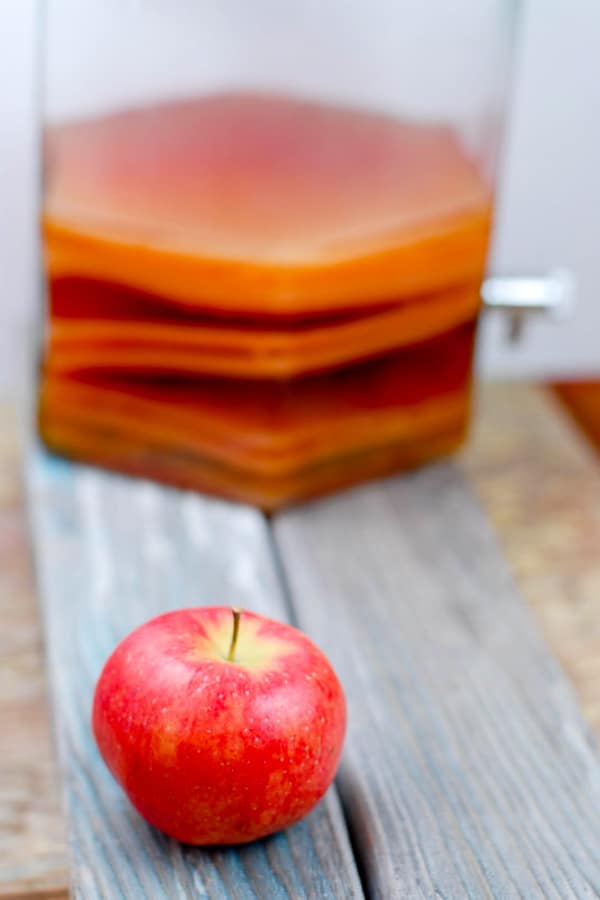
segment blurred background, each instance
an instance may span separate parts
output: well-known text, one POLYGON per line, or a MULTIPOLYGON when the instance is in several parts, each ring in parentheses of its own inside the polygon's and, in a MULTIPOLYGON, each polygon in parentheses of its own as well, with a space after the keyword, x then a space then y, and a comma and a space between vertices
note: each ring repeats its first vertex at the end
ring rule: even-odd
MULTIPOLYGON (((517 346, 505 341, 505 323, 497 316, 489 315, 483 325, 479 347, 479 368, 489 376, 536 376, 591 375, 599 369, 600 303, 597 296, 600 273, 598 238, 600 231, 600 117, 600 61, 597 50, 600 33, 600 5, 594 0, 524 0, 501 175, 494 241, 489 270, 498 273, 543 272, 557 266, 567 266, 577 275, 577 315, 560 324, 536 319, 517 346)), ((0 382, 9 388, 16 377, 24 324, 31 316, 36 290, 37 117, 39 96, 36 66, 36 0, 21 0, 3 4, 0 39, 0 195, 3 204, 0 222, 0 271, 4 292, 0 309, 0 382)), ((62 38, 67 44, 73 37, 63 32, 62 38)), ((77 83, 73 79, 73 97, 77 97, 77 83)))
MULTIPOLYGON (((183 555, 192 567, 210 562, 210 530, 200 515, 187 515, 201 508, 185 504, 185 513, 170 513, 179 524, 171 541, 170 519, 161 525, 151 492, 138 494, 135 484, 127 485, 121 478, 114 493, 106 476, 85 470, 72 507, 82 511, 68 521, 72 540, 79 543, 52 543, 53 529, 60 533, 64 511, 62 467, 47 470, 42 456, 22 455, 16 423, 20 412, 14 391, 21 385, 28 337, 42 295, 39 266, 38 207, 40 198, 39 129, 43 94, 49 119, 80 115, 101 109, 105 96, 129 90, 125 99, 144 100, 145 92, 153 93, 152 76, 168 90, 186 75, 184 61, 175 56, 178 48, 167 26, 154 43, 122 27, 124 10, 209 11, 226 19, 228 8, 237 4, 243 26, 225 59, 226 66, 244 66, 244 38, 249 28, 254 48, 289 16, 294 40, 299 23, 292 16, 294 8, 299 19, 310 8, 316 14, 311 17, 314 38, 322 51, 320 66, 327 66, 320 29, 343 7, 344 36, 353 51, 368 39, 363 31, 364 20, 373 16, 370 0, 301 0, 297 5, 286 0, 53 0, 73 10, 51 34, 56 70, 52 78, 55 95, 42 82, 39 11, 50 7, 52 0, 0 0, 0 277, 3 287, 0 303, 0 719, 6 740, 0 757, 0 897, 67 898, 68 864, 58 801, 59 777, 50 748, 45 679, 41 652, 39 602, 45 604, 48 622, 56 614, 55 630, 76 652, 113 633, 113 621, 98 628, 92 615, 103 615, 107 598, 123 584, 140 584, 139 601, 128 607, 134 616, 141 612, 152 581, 151 602, 177 596, 161 587, 172 577, 173 584, 185 587, 177 552, 169 548, 182 539, 190 541, 183 555), (48 595, 43 586, 38 602, 31 572, 31 514, 25 515, 22 461, 25 458, 30 480, 30 510, 41 509, 36 537, 37 562, 56 556, 56 612, 48 613, 48 595), (125 533, 138 534, 140 520, 147 528, 139 551, 119 573, 118 537, 104 543, 101 534, 112 532, 114 509, 123 510, 125 533), (274 10, 262 31, 254 20, 257 9, 274 10), (77 603, 78 616, 63 615, 62 602, 77 603), (128 46, 144 65, 127 69, 128 46), (155 585, 151 573, 159 570, 146 567, 146 557, 164 573, 155 585), (110 41, 102 27, 111 13, 114 17, 110 41), (169 55, 154 54, 153 45, 167 42, 169 55), (93 589, 69 595, 72 585, 92 585, 93 589), (115 581, 107 575, 111 555, 115 554, 115 581), (61 481, 60 492, 53 489, 53 477, 61 481)), ((573 316, 559 322, 533 316, 519 342, 507 341, 507 317, 493 312, 482 317, 478 342, 478 369, 487 380, 503 378, 541 380, 542 387, 519 383, 482 385, 473 436, 458 457, 461 491, 465 477, 496 533, 518 588, 577 691, 578 700, 597 735, 600 735, 600 483, 597 457, 555 403, 557 394, 575 412, 600 449, 600 0, 503 0, 497 4, 509 13, 522 7, 502 154, 489 274, 544 274, 558 267, 570 270, 576 279, 576 308, 573 316), (547 386, 562 379, 593 379, 590 383, 547 386)), ((283 422, 294 440, 281 443, 283 450, 269 455, 268 436, 281 437, 264 417, 250 415, 260 405, 260 391, 254 408, 250 391, 234 381, 233 390, 225 395, 228 418, 223 427, 218 403, 201 402, 190 427, 187 410, 178 429, 163 426, 171 414, 171 396, 160 402, 160 392, 152 413, 119 417, 119 392, 113 405, 90 402, 63 404, 64 393, 55 391, 52 413, 82 420, 82 435, 98 409, 126 448, 131 443, 142 461, 193 460, 196 477, 204 476, 202 451, 207 447, 208 473, 225 471, 238 486, 238 469, 255 491, 272 477, 268 501, 279 491, 296 490, 294 465, 301 474, 303 452, 343 457, 345 440, 352 450, 353 441, 364 436, 367 457, 374 429, 369 419, 361 427, 344 428, 341 440, 328 419, 327 406, 313 431, 311 403, 299 404, 295 419, 294 390, 274 392, 276 414, 278 397, 283 397, 283 422), (261 438, 247 443, 238 440, 240 433, 261 438), (211 460, 221 455, 220 464, 211 467, 211 460)), ((531 673, 540 657, 526 632, 513 633, 510 603, 498 602, 487 582, 485 591, 469 591, 468 608, 456 603, 455 590, 448 591, 461 619, 447 632, 440 628, 439 665, 470 666, 471 657, 454 652, 454 641, 469 624, 468 644, 483 662, 490 651, 491 673, 497 673, 498 685, 507 684, 511 698, 521 695, 512 689, 531 673), (511 675, 507 679, 498 668, 499 660, 511 675)), ((436 54, 416 40, 406 51, 418 55, 420 71, 442 80, 454 99, 463 89, 466 95, 485 94, 488 84, 469 73, 469 61, 476 58, 481 64, 481 72, 496 73, 493 44, 470 40, 469 53, 452 53, 452 27, 458 30, 458 12, 482 16, 495 0, 438 0, 439 15, 431 16, 431 5, 412 0, 412 8, 437 32, 436 54), (460 79, 446 78, 438 58, 445 49, 459 61, 460 79)), ((405 412, 414 402, 409 390, 406 397, 386 387, 402 387, 402 378, 391 368, 391 376, 378 379, 382 409, 396 405, 409 424, 405 431, 411 441, 411 429, 423 422, 430 429, 419 445, 429 452, 431 434, 462 438, 460 427, 468 411, 474 312, 467 340, 459 340, 463 363, 460 379, 449 379, 449 405, 440 404, 430 419, 405 412)), ((585 792, 590 781, 587 735, 572 730, 570 719, 560 719, 568 705, 554 676, 545 701, 530 704, 530 711, 556 709, 557 732, 567 746, 562 766, 578 748, 585 750, 585 777, 576 782, 585 792)), ((436 391, 444 397, 444 373, 452 375, 454 355, 446 353, 447 366, 437 366, 435 356, 415 367, 415 382, 422 380, 437 404, 436 391)), ((232 589, 220 593, 234 597, 239 585, 251 584, 262 591, 264 578, 255 578, 243 555, 237 565, 223 566, 219 560, 215 583, 231 578, 232 589)), ((465 733, 465 722, 474 721, 463 690, 453 692, 444 701, 453 715, 457 736, 465 733)), ((393 42, 403 30, 401 17, 388 30, 375 22, 376 39, 385 43, 391 70, 401 58, 393 42)), ((365 88, 355 53, 349 54, 348 84, 350 95, 362 101, 365 88)), ((55 694, 57 734, 65 734, 79 719, 55 694)), ((194 31, 186 30, 184 56, 200 72, 208 65, 196 48, 194 31)), ((79 705, 82 685, 89 692, 91 666, 78 664, 68 677, 78 686, 73 693, 79 705)), ((232 535, 238 534, 242 544, 251 536, 245 510, 234 512, 232 535)), ((438 628, 422 632, 430 645, 423 658, 432 671, 439 661, 433 656, 438 628)), ((102 442, 102 420, 91 447, 101 459, 111 449, 110 427, 108 440, 102 442)), ((461 741, 449 742, 452 753, 449 786, 454 787, 472 782, 458 777, 454 749, 461 741)), ((361 392, 361 378, 353 379, 357 397, 378 411, 371 387, 361 392)), ((516 755, 502 762, 513 766, 511 785, 528 774, 516 755)), ((452 548, 461 546, 460 516, 442 558, 451 560, 452 548)), ((208 57, 222 54, 222 47, 203 36, 208 57)), ((506 847, 523 824, 509 817, 506 847)), ((530 785, 524 783, 523 801, 516 804, 517 811, 530 807, 530 785)), ((456 671, 439 683, 464 685, 469 683, 456 671)), ((120 594, 114 630, 122 629, 128 618, 122 615, 120 594)), ((471 285, 473 308, 476 306, 481 269, 471 285)), ((375 76, 370 83, 393 93, 397 82, 381 83, 375 76)), ((319 68, 304 67, 306 78, 319 80, 319 68)), ((397 90, 404 91, 403 103, 415 84, 408 79, 397 90)), ((395 584, 391 577, 372 578, 375 586, 395 584)), ((78 660, 76 654, 56 652, 55 659, 78 660)), ((496 827, 495 810, 481 831, 496 827)), ((67 762, 72 773, 80 758, 74 753, 67 762)), ((402 505, 398 505, 399 539, 402 539, 402 505)), ((350 416, 353 404, 339 404, 343 414, 350 416)), ((409 628, 402 639, 420 634, 420 628, 409 628)), ((473 567, 473 576, 487 572, 487 565, 473 567)), ((277 41, 271 41, 280 58, 286 56, 277 41)), ((265 61, 262 52, 255 53, 260 71, 265 61)), ((377 69, 377 57, 369 51, 367 60, 377 69)), ((422 533, 438 535, 438 524, 422 533)), ((237 553, 237 537, 226 552, 237 553)), ((195 596, 197 578, 185 598, 195 596)), ((381 3, 394 13, 394 0, 381 3)), ((536 773, 546 764, 535 757, 536 773)), ((442 590, 425 591, 435 600, 442 590)), ((445 254, 452 265, 457 253, 445 254)), ((383 505, 387 498, 384 492, 377 493, 383 505)), ((93 199, 107 195, 100 189, 93 199)))

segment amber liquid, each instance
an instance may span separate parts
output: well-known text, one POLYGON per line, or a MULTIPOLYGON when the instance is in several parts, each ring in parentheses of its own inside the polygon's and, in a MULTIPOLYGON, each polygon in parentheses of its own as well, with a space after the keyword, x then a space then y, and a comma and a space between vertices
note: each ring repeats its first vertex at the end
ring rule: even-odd
POLYGON ((457 446, 468 421, 472 352, 490 220, 490 190, 450 129, 286 98, 255 95, 218 95, 57 127, 47 134, 48 171, 44 224, 49 294, 49 325, 41 388, 40 431, 49 447, 73 457, 258 504, 267 509, 430 459, 457 446))

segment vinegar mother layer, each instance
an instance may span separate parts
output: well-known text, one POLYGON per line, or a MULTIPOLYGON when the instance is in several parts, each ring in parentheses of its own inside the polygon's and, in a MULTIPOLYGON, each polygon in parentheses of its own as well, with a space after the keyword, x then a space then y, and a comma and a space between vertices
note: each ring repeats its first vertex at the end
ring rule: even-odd
POLYGON ((79 459, 256 503, 267 509, 417 463, 453 449, 462 437, 468 417, 473 342, 490 220, 490 192, 475 164, 451 129, 289 98, 246 94, 223 94, 118 113, 97 120, 56 126, 46 136, 48 178, 43 212, 50 315, 40 403, 40 431, 49 447, 79 459))
POLYGON ((43 211, 49 277, 74 276, 115 283, 163 297, 166 303, 221 312, 293 315, 375 304, 479 280, 484 261, 489 227, 490 190, 449 127, 395 121, 389 117, 287 98, 247 94, 222 94, 119 113, 92 121, 67 124, 50 129, 45 140, 49 175, 43 211))

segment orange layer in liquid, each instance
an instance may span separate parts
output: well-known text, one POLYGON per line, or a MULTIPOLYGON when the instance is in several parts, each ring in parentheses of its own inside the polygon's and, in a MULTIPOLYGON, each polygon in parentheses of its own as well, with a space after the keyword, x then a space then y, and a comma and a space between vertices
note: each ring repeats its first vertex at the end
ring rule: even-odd
POLYGON ((471 357, 490 219, 490 192, 450 129, 285 98, 254 95, 221 95, 139 110, 54 128, 47 136, 49 174, 43 220, 49 288, 49 324, 40 408, 41 433, 51 447, 73 456, 247 500, 268 508, 447 452, 460 440, 468 415, 471 357))
POLYGON ((408 451, 411 464, 428 457, 438 445, 448 452, 463 434, 468 416, 471 353, 473 344, 473 322, 431 341, 346 368, 289 382, 222 379, 125 381, 84 373, 46 378, 41 395, 41 429, 46 442, 61 452, 161 478, 168 469, 170 481, 210 489, 211 472, 219 471, 213 489, 230 497, 248 500, 270 509, 313 492, 310 478, 322 478, 322 470, 343 479, 345 467, 350 466, 355 481, 357 461, 372 475, 383 473, 368 457, 401 459, 408 451))

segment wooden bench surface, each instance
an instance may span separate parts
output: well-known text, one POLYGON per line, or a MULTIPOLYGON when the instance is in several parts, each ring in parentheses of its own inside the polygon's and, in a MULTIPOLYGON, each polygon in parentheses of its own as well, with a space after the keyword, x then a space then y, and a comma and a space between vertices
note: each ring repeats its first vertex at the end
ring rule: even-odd
MULTIPOLYGON (((511 582, 484 516, 470 494, 473 485, 495 524, 512 571, 579 692, 590 721, 600 721, 600 669, 594 661, 599 625, 600 482, 596 461, 551 402, 538 391, 494 387, 485 391, 476 434, 460 460, 284 513, 275 519, 272 535, 256 512, 34 457, 32 461, 35 529, 59 742, 72 839, 74 882, 79 896, 361 896, 361 890, 379 897, 592 896, 599 892, 598 762, 566 680, 546 649, 511 582), (348 690, 351 722, 344 764, 338 781, 344 815, 335 792, 305 823, 269 841, 235 853, 185 850, 142 825, 125 803, 94 751, 87 722, 90 694, 98 668, 118 637, 159 609, 213 598, 227 602, 234 600, 283 618, 288 612, 330 653, 348 690)), ((48 822, 32 822, 19 807, 11 811, 6 836, 16 832, 33 849, 27 865, 0 868, 0 896, 57 891, 64 873, 59 820, 47 790, 48 822)), ((4 509, 22 541, 16 495, 8 490, 4 509)), ((30 761, 31 772, 52 772, 41 726, 39 764, 30 761)), ((41 681, 33 665, 33 705, 39 716, 41 681)), ((42 808, 40 790, 22 798, 30 811, 42 808)), ((30 594, 21 550, 22 595, 30 594)), ((2 551, 14 556, 2 530, 2 551)), ((32 740, 21 725, 22 747, 32 740)))

